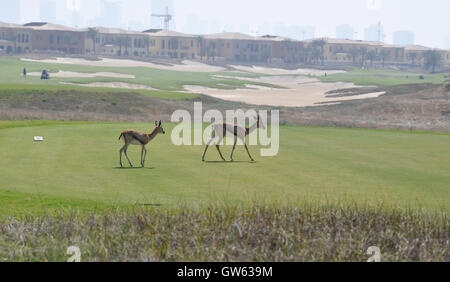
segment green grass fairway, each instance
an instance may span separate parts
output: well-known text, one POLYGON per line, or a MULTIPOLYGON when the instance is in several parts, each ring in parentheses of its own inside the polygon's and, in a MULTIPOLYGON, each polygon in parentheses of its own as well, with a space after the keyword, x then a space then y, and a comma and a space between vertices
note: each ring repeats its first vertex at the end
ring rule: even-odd
MULTIPOLYGON (((109 206, 125 206, 135 203, 165 207, 172 207, 182 204, 191 207, 212 203, 234 204, 248 206, 255 202, 282 205, 294 205, 305 201, 323 204, 337 202, 376 205, 383 203, 388 206, 406 208, 423 208, 427 210, 448 211, 450 206, 450 134, 329 128, 281 127, 280 152, 278 156, 269 158, 260 157, 258 148, 249 148, 258 162, 250 163, 244 149, 238 146, 234 164, 220 162, 216 150, 212 147, 207 157, 210 162, 201 163, 202 147, 173 146, 170 140, 172 124, 165 124, 166 135, 160 135, 148 146, 149 154, 146 168, 120 169, 118 157, 122 141, 118 141, 119 133, 126 129, 151 131, 153 124, 125 124, 44 122, 10 123, 0 122, 0 180, 0 215, 10 215, 30 212, 35 213, 46 209, 63 208, 99 209, 109 206), (45 136, 45 143, 33 143, 34 135, 45 136)), ((139 163, 139 147, 135 146, 128 151, 135 166, 139 163)), ((231 149, 228 145, 223 150, 228 159, 231 149)))
POLYGON ((76 65, 33 62, 22 61, 17 58, 0 58, 0 90, 11 90, 19 91, 39 89, 46 89, 51 90, 72 88, 76 88, 85 91, 90 88, 96 91, 113 91, 142 92, 158 98, 177 99, 197 97, 199 95, 174 92, 184 90, 183 85, 198 85, 208 87, 228 89, 245 88, 245 84, 251 84, 274 87, 276 86, 268 84, 242 80, 238 79, 223 79, 215 78, 214 75, 220 75, 246 77, 256 77, 261 75, 255 74, 251 74, 227 72, 218 72, 208 73, 176 71, 155 69, 146 67, 100 67, 76 65), (145 85, 157 89, 156 91, 142 90, 134 90, 107 88, 93 88, 64 85, 60 82, 78 83, 85 84, 95 82, 121 82, 145 85), (67 71, 88 73, 103 72, 111 72, 132 75, 136 78, 114 78, 106 77, 84 78, 60 78, 52 77, 52 73, 60 71, 67 71), (42 80, 38 77, 29 76, 25 79, 21 76, 24 67, 29 72, 40 72, 45 68, 50 72, 51 80, 42 80))
POLYGON ((450 74, 450 73, 424 74, 425 79, 423 80, 419 79, 420 74, 407 72, 383 69, 384 70, 376 69, 362 69, 356 68, 349 72, 332 74, 325 77, 324 76, 318 77, 324 82, 352 82, 358 85, 388 86, 418 83, 427 83, 440 84, 444 83, 450 74))

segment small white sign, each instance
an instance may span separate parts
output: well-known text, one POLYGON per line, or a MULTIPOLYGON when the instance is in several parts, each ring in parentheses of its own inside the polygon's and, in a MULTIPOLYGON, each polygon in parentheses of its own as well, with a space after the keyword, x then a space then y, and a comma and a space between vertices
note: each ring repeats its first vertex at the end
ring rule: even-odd
POLYGON ((41 136, 34 136, 34 141, 39 142, 45 141, 43 140, 45 139, 41 136))

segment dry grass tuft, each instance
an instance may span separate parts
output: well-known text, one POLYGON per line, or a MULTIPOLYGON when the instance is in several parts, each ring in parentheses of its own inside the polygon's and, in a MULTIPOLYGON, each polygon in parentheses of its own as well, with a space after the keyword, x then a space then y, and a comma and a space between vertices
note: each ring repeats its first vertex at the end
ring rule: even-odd
POLYGON ((307 207, 285 208, 254 207, 249 209, 213 206, 196 210, 182 208, 170 211, 157 209, 125 211, 116 211, 101 215, 82 216, 74 214, 70 216, 29 217, 22 220, 7 219, 0 222, 0 261, 67 261, 66 249, 73 244, 81 249, 83 261, 365 261, 369 258, 365 251, 371 246, 378 246, 382 253, 382 261, 450 261, 449 242, 450 226, 445 214, 436 215, 410 211, 387 211, 381 208, 307 207))

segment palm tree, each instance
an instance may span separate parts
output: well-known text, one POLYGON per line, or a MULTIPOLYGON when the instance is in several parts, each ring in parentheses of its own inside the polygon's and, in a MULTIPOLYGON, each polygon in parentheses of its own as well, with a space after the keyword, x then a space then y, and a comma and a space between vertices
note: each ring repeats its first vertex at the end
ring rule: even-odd
POLYGON ((411 60, 411 64, 414 65, 415 63, 416 58, 417 60, 418 54, 419 53, 414 52, 410 53, 406 56, 411 60))
POLYGON ((318 63, 321 57, 321 50, 317 47, 313 47, 312 52, 312 56, 316 64, 318 63))
POLYGON ((129 37, 127 36, 123 38, 125 47, 125 55, 127 56, 129 55, 128 50, 129 47, 131 47, 132 41, 133 40, 129 37))
POLYGON ((87 34, 87 38, 92 40, 93 44, 94 56, 96 53, 96 40, 98 33, 98 31, 94 28, 89 28, 87 34))
POLYGON ((382 65, 383 69, 385 65, 385 61, 388 57, 389 59, 390 51, 386 50, 381 50, 380 55, 380 57, 382 61, 382 65))
POLYGON ((122 56, 122 47, 125 42, 125 38, 123 37, 119 37, 116 39, 116 43, 119 44, 119 56, 122 56))
POLYGON ((361 57, 361 65, 364 66, 366 60, 367 52, 367 47, 361 47, 359 53, 361 57))
POLYGON ((204 56, 205 56, 205 52, 204 48, 203 39, 201 36, 197 36, 196 39, 197 44, 199 47, 199 54, 202 61, 204 56))
POLYGON ((357 64, 356 63, 356 59, 358 56, 360 52, 360 50, 354 47, 349 50, 348 55, 352 60, 353 65, 357 64))
POLYGON ((371 66, 373 66, 373 63, 376 59, 377 61, 378 56, 378 53, 374 50, 370 50, 369 52, 368 50, 367 57, 370 61, 371 62, 371 66))
POLYGON ((320 48, 319 58, 321 59, 323 65, 324 57, 324 48, 327 42, 323 39, 315 39, 317 40, 313 40, 312 45, 315 48, 320 48))
POLYGON ((143 43, 146 50, 146 55, 148 58, 149 54, 150 40, 148 37, 147 37, 146 36, 143 40, 143 43))
POLYGON ((67 51, 67 53, 71 53, 71 48, 73 40, 73 35, 71 33, 67 33, 63 35, 63 41, 66 46, 68 46, 67 51))
POLYGON ((440 65, 441 61, 441 54, 434 50, 428 50, 423 53, 424 61, 424 65, 427 69, 432 68, 432 73, 435 73, 435 68, 440 65))

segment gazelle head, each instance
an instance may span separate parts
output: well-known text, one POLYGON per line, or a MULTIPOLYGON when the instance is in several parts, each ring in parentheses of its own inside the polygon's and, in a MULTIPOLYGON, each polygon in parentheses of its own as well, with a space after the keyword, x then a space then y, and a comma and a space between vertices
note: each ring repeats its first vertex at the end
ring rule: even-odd
POLYGON ((259 113, 257 116, 257 128, 266 129, 266 127, 261 119, 259 113))
POLYGON ((156 127, 155 129, 156 133, 160 133, 165 134, 165 132, 161 125, 162 125, 162 121, 160 120, 158 124, 158 121, 155 121, 155 125, 156 127))

